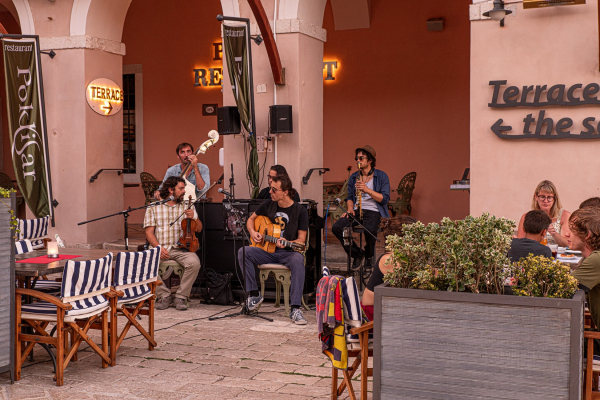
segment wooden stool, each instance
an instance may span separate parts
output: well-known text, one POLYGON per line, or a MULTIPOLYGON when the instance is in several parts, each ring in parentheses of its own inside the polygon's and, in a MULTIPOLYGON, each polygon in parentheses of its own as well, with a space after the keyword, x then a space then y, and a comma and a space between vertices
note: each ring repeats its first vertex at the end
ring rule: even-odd
POLYGON ((167 286, 171 290, 170 278, 173 274, 177 275, 181 281, 184 274, 184 267, 180 265, 180 264, 173 260, 162 260, 159 265, 159 275, 165 284, 166 284, 165 280, 169 280, 169 285, 167 286))
MULTIPOLYGON (((260 275, 261 291, 261 295, 264 299, 265 283, 271 273, 272 273, 275 279, 276 287, 276 297, 275 308, 280 306, 281 287, 283 286, 284 300, 284 304, 286 315, 290 314, 289 296, 291 281, 291 271, 285 266, 281 264, 263 264, 258 266, 260 275)), ((303 307, 306 311, 310 310, 306 304, 302 295, 301 302, 303 307)))

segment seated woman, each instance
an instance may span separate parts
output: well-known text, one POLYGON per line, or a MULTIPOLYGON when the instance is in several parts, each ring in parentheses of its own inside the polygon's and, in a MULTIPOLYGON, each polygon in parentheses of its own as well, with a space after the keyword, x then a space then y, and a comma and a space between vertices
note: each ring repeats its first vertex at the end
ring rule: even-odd
MULTIPOLYGON (((554 243, 562 247, 567 247, 567 242, 566 233, 568 230, 568 223, 571 213, 563 209, 559 197, 556 187, 551 181, 545 180, 538 184, 533 196, 531 210, 542 210, 552 219, 552 223, 549 225, 546 238, 550 244, 554 243)), ((524 238, 526 234, 523 227, 525 215, 524 213, 519 222, 517 238, 524 238)))
MULTIPOLYGON (((392 270, 393 266, 390 264, 386 265, 386 262, 391 258, 392 253, 386 249, 386 251, 376 262, 371 276, 363 294, 361 304, 366 316, 371 321, 373 320, 374 288, 384 282, 383 278, 386 273, 392 270)), ((417 222, 415 219, 407 215, 402 215, 392 218, 383 218, 379 226, 382 230, 385 238, 388 236, 393 235, 403 236, 403 225, 417 222)))

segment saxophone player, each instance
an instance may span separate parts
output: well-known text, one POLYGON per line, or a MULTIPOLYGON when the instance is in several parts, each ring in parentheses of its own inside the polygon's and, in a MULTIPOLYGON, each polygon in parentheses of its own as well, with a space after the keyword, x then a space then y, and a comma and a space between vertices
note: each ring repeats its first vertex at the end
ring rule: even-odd
MULTIPOLYGON (((390 196, 390 188, 389 179, 386 173, 375 168, 376 164, 376 151, 369 144, 355 150, 355 160, 359 166, 359 170, 351 175, 348 182, 347 211, 358 219, 362 215, 362 225, 375 235, 382 217, 389 218, 388 204, 390 196), (359 202, 362 207, 358 209, 359 202)), ((372 267, 376 240, 365 232, 365 247, 363 251, 353 240, 350 254, 353 259, 352 270, 359 270, 363 262, 366 269, 372 267)), ((334 234, 343 245, 343 232, 344 228, 352 225, 352 221, 344 214, 333 226, 332 230, 334 234)), ((344 250, 348 253, 348 247, 344 245, 344 250)))

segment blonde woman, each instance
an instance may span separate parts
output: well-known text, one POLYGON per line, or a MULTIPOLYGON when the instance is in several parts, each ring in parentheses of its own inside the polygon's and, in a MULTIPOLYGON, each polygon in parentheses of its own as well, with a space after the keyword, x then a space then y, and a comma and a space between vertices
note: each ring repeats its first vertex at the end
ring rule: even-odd
MULTIPOLYGON (((542 210, 552 219, 552 223, 549 225, 546 237, 549 243, 553 242, 562 247, 568 246, 566 235, 568 228, 568 221, 571 213, 563 209, 559 197, 557 190, 554 184, 548 180, 544 180, 538 184, 533 196, 531 209, 536 210, 542 210)), ((519 222, 517 238, 525 238, 525 232, 523 226, 525 214, 524 213, 519 222)))

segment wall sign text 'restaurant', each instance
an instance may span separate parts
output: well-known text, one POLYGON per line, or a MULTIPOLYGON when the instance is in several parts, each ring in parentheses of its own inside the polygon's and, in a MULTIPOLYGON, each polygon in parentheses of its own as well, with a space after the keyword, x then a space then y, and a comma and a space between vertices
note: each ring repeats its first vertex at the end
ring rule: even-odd
MULTIPOLYGON (((513 86, 506 87, 507 80, 489 81, 490 86, 494 88, 491 102, 488 107, 493 108, 567 106, 600 105, 600 85, 596 83, 591 83, 585 86, 581 84, 576 84, 569 86, 560 83, 550 87, 546 85, 535 85, 521 87, 513 86)), ((575 129, 573 118, 561 118, 556 121, 552 118, 546 116, 546 110, 541 110, 535 115, 531 113, 527 114, 523 120, 522 134, 509 135, 504 133, 512 130, 512 126, 502 125, 504 120, 500 118, 492 125, 491 130, 499 137, 505 139, 562 139, 566 138, 579 139, 593 139, 600 138, 600 116, 598 122, 595 117, 586 117, 581 122, 582 128, 575 129)))

